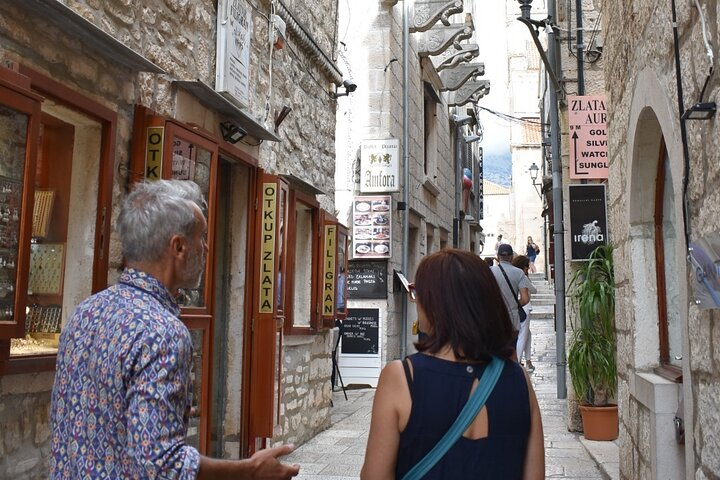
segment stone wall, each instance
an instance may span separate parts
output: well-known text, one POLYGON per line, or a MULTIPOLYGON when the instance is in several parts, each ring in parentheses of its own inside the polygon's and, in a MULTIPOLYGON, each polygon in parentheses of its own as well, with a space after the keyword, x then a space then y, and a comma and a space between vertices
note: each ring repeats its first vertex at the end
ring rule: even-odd
POLYGON ((329 354, 332 350, 332 335, 330 333, 323 335, 286 337, 283 352, 283 402, 280 408, 280 423, 276 425, 273 443, 292 443, 299 445, 310 439, 319 432, 330 426, 330 405, 332 398, 331 385, 329 380, 332 370, 332 362, 329 354))
MULTIPOLYGON (((210 85, 215 84, 216 0, 167 0, 154 2, 152 6, 126 0, 67 0, 67 6, 126 45, 167 71, 167 75, 137 73, 113 64, 112 60, 97 54, 41 18, 24 15, 11 1, 0 6, 0 58, 21 63, 35 69, 116 112, 118 116, 115 150, 117 170, 113 192, 113 222, 126 187, 132 132, 134 104, 139 103, 163 115, 198 124, 218 134, 217 114, 200 108, 199 118, 178 110, 179 94, 171 81, 198 79, 210 85)), ((326 93, 335 87, 291 34, 284 49, 273 53, 272 90, 269 80, 268 16, 271 2, 258 0, 253 5, 253 37, 251 49, 250 82, 251 96, 249 110, 261 121, 271 125, 276 112, 286 104, 294 109, 279 130, 282 143, 266 142, 256 149, 244 148, 260 159, 260 166, 274 173, 293 173, 329 194, 320 198, 322 207, 334 213, 333 195, 335 102, 326 93), (266 102, 270 105, 266 118, 266 102)), ((0 376, 0 478, 46 478, 49 439, 47 414, 53 373, 0 376)), ((286 398, 283 407, 290 417, 278 437, 303 440, 325 427, 329 419, 330 333, 313 336, 311 343, 290 348, 285 354, 288 362, 303 359, 302 371, 287 375, 286 398), (294 420, 300 409, 302 405, 302 420, 294 420), (298 433, 287 430, 298 426, 298 433)), ((287 6, 331 59, 335 49, 337 0, 286 1, 287 6)), ((117 239, 114 234, 111 240, 109 277, 113 278, 122 260, 117 239)))
MULTIPOLYGON (((637 204, 636 198, 652 198, 652 186, 642 182, 639 176, 652 174, 652 170, 639 170, 645 158, 642 145, 662 135, 668 150, 677 202, 682 198, 682 152, 670 2, 634 1, 603 2, 603 23, 607 26, 605 83, 610 86, 608 111, 611 167, 610 198, 610 219, 617 247, 615 261, 618 286, 617 324, 620 415, 620 472, 622 478, 666 478, 662 455, 653 442, 661 441, 684 454, 684 478, 716 478, 720 473, 720 437, 718 431, 720 387, 719 361, 720 329, 716 324, 717 311, 700 310, 693 301, 692 272, 685 264, 683 246, 666 254, 679 256, 679 295, 683 340, 683 384, 674 386, 677 397, 683 400, 686 436, 684 447, 675 445, 671 430, 658 440, 647 427, 653 413, 637 389, 638 377, 652 371, 652 358, 658 355, 654 308, 655 297, 652 220, 643 222, 645 208, 637 204)), ((717 121, 689 121, 687 125, 687 141, 689 153, 688 201, 690 241, 717 232, 720 201, 717 185, 720 176, 717 121)), ((698 13, 693 2, 677 1, 677 12, 682 81, 685 108, 697 101, 710 64, 706 56, 698 13)), ((704 7, 711 38, 717 38, 716 14, 713 2, 700 2, 704 7)), ((714 100, 720 90, 712 80, 704 98, 714 100)), ((682 211, 677 207, 678 243, 682 244, 682 211)))
MULTIPOLYGON (((337 130, 338 172, 336 179, 338 218, 350 226, 352 195, 360 195, 359 174, 360 142, 365 139, 394 138, 403 140, 403 78, 402 27, 403 3, 368 1, 341 3, 338 38, 346 45, 340 47, 338 64, 358 83, 358 90, 350 96, 338 100, 337 130)), ((439 237, 451 231, 454 208, 454 192, 453 159, 447 105, 442 103, 437 106, 437 131, 435 147, 429 152, 437 161, 437 171, 426 176, 423 170, 424 150, 424 116, 423 80, 429 81, 429 74, 423 70, 417 51, 417 34, 410 34, 409 72, 409 188, 409 213, 410 221, 417 234, 407 247, 409 252, 408 278, 412 278, 418 261, 428 252, 427 229, 435 231, 435 249, 439 249, 439 237), (442 192, 436 196, 423 186, 428 179, 442 192)), ((382 308, 381 364, 399 358, 401 350, 402 316, 402 296, 394 293, 390 283, 388 300, 349 300, 350 308, 382 308)), ((403 228, 403 212, 396 210, 397 203, 403 199, 401 191, 393 194, 393 256, 388 262, 388 273, 395 269, 402 270, 403 228)), ((413 320, 414 308, 410 307, 408 325, 413 320)), ((403 151, 401 146, 401 177, 403 151)))

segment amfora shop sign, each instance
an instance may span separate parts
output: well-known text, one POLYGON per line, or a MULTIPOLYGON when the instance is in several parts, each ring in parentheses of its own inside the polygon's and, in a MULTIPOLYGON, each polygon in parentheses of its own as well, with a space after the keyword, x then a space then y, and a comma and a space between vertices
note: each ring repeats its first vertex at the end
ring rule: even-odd
POLYGON ((570 159, 569 163, 570 169, 569 174, 571 179, 608 179, 608 166, 607 147, 608 143, 607 130, 607 120, 606 99, 605 95, 595 95, 593 96, 568 96, 569 147, 570 159))
POLYGON ((385 139, 383 140, 365 140, 361 142, 361 172, 360 191, 364 193, 381 192, 399 192, 399 139, 385 139))
POLYGON ((586 260, 592 251, 599 246, 608 244, 606 204, 606 188, 604 184, 577 184, 569 186, 571 253, 571 260, 586 260))

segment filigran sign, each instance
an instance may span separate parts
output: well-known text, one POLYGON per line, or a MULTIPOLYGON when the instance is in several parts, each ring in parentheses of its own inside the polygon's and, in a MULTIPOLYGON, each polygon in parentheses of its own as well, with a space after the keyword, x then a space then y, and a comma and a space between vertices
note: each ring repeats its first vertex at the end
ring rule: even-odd
POLYGON ((330 316, 334 315, 335 301, 335 283, 336 261, 336 231, 337 227, 334 225, 325 225, 325 250, 324 261, 323 284, 323 316, 330 316))
POLYGON ((570 169, 570 179, 608 179, 607 136, 607 120, 606 99, 605 95, 595 95, 593 96, 567 96, 568 106, 570 169))

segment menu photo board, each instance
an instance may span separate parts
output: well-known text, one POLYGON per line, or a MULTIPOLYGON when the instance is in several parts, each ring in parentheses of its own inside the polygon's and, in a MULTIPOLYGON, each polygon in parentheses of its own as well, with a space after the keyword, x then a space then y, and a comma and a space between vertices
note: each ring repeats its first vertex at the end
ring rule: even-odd
POLYGON ((392 234, 391 195, 380 195, 378 196, 355 196, 353 202, 353 228, 352 232, 353 258, 359 259, 364 258, 391 258, 392 234))

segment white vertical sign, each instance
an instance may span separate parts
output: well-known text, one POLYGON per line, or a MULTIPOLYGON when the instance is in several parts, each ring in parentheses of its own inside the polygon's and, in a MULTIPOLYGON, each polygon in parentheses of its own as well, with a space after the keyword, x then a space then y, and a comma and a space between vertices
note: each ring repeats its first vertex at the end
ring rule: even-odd
POLYGON ((220 0, 218 7, 216 71, 216 85, 214 89, 244 108, 249 105, 249 79, 250 45, 252 29, 252 21, 251 10, 244 0, 220 0))

